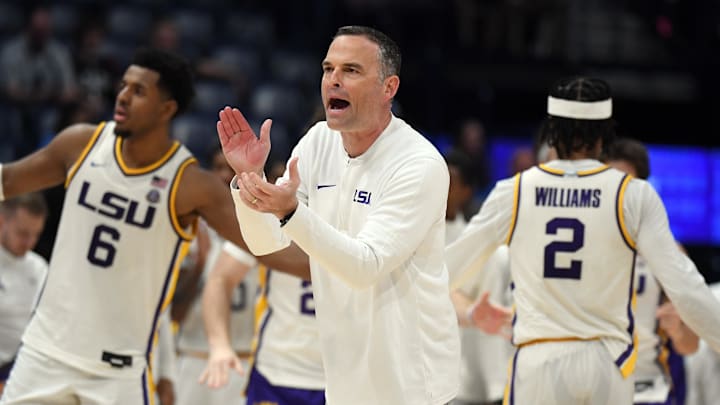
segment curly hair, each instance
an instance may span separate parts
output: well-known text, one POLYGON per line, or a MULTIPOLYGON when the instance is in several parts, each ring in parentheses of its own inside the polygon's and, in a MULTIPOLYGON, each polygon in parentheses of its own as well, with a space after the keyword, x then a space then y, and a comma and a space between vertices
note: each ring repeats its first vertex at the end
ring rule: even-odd
POLYGON ((187 109, 191 102, 195 94, 193 82, 193 73, 192 68, 189 62, 179 55, 166 51, 158 49, 146 47, 142 47, 137 50, 131 64, 139 66, 158 72, 159 76, 158 87, 176 101, 178 108, 175 115, 179 115, 187 109))

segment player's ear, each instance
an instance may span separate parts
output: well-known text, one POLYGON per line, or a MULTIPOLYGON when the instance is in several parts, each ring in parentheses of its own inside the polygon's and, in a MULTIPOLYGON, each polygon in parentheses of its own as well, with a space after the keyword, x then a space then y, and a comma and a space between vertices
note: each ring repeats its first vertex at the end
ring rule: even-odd
POLYGON ((174 116, 178 109, 178 103, 173 99, 169 99, 162 102, 161 107, 161 117, 169 121, 174 116))

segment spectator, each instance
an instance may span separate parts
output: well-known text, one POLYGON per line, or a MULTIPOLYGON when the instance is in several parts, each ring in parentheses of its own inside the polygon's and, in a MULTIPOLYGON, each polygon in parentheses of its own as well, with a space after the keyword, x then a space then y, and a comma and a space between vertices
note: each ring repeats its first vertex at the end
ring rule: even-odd
POLYGON ((52 126, 53 113, 58 104, 66 103, 76 98, 77 92, 74 70, 70 53, 66 46, 54 39, 52 35, 52 19, 49 10, 43 6, 39 6, 30 13, 25 31, 9 41, 0 52, 0 84, 3 96, 13 103, 15 109, 14 113, 21 122, 19 133, 15 134, 17 145, 16 155, 24 155, 36 149, 42 133, 52 126))

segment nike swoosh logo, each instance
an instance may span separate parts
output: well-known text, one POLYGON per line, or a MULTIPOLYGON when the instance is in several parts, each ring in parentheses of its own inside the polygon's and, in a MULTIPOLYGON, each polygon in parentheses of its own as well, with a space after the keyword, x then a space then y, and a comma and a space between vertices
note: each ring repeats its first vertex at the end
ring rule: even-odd
POLYGON ((329 184, 325 185, 317 185, 317 188, 318 190, 324 188, 333 187, 337 186, 334 184, 329 184))

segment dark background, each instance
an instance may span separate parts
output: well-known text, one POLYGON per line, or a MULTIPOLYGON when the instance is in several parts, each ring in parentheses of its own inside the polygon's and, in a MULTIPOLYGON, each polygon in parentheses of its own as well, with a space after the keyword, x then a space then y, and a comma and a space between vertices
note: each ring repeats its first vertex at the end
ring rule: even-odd
MULTIPOLYGON (((569 75, 593 75, 607 80, 614 90, 614 111, 619 133, 648 143, 717 149, 720 145, 720 106, 718 73, 720 49, 720 1, 654 0, 371 0, 241 1, 217 0, 134 0, 118 3, 107 0, 63 0, 49 3, 61 16, 74 13, 74 20, 58 25, 57 36, 72 49, 76 23, 91 19, 106 27, 112 54, 120 57, 148 40, 150 26, 142 23, 184 11, 206 18, 210 25, 184 26, 182 50, 192 57, 210 57, 218 47, 241 44, 261 56, 256 71, 248 78, 250 87, 268 82, 286 72, 290 64, 272 64, 268 56, 279 50, 303 55, 318 67, 303 76, 302 99, 295 109, 307 118, 319 100, 320 63, 338 26, 356 24, 375 26, 396 40, 404 51, 400 85, 395 112, 431 139, 441 136, 453 140, 461 121, 472 116, 485 124, 489 141, 509 137, 531 139, 544 115, 548 87, 558 78, 569 75), (113 18, 119 8, 129 9, 141 16, 118 28, 113 18)), ((720 247, 710 243, 685 246, 708 280, 720 280, 720 247)), ((290 145, 300 135, 304 120, 286 121, 290 145)), ((56 218, 52 218, 39 250, 49 255, 56 218)), ((15 10, 27 10, 31 3, 17 0, 4 0, 0 5, 15 10)), ((249 95, 227 102, 244 110, 251 109, 249 95)), ((5 41, 21 31, 21 24, 11 29, 0 30, 0 40, 5 41)), ((214 136, 211 124, 200 143, 204 146, 214 136)), ((7 15, 0 19, 6 29, 17 22, 7 15)), ((61 189, 48 192, 51 201, 57 201, 61 189)), ((709 178, 711 171, 694 174, 709 178)), ((709 179, 719 189, 720 179, 709 179)), ((274 105, 292 104, 280 99, 274 105)))

